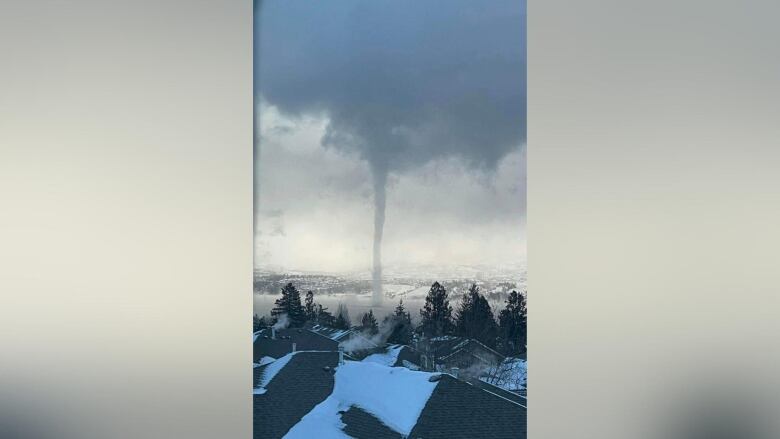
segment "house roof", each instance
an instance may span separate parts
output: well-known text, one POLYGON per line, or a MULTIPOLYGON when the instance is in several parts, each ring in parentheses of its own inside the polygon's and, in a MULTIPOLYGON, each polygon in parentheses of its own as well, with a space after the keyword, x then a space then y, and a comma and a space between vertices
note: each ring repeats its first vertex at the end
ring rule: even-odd
POLYGON ((430 347, 434 354, 437 360, 445 360, 455 354, 465 349, 480 349, 490 353, 500 358, 504 358, 504 356, 498 352, 490 348, 477 340, 451 336, 444 337, 440 337, 429 340, 430 347))
POLYGON ((342 329, 337 329, 317 324, 307 325, 306 328, 316 333, 324 336, 336 341, 341 341, 347 337, 350 334, 356 330, 352 328, 346 330, 342 329))
POLYGON ((431 352, 438 358, 449 355, 454 351, 455 347, 461 345, 466 339, 461 337, 449 336, 444 336, 425 340, 431 352))
POLYGON ((277 330, 275 339, 271 338, 271 330, 265 329, 257 332, 253 345, 253 361, 258 362, 262 357, 267 356, 275 358, 280 358, 288 353, 292 352, 292 344, 296 343, 296 350, 301 351, 338 351, 338 342, 337 342, 305 328, 288 328, 277 330))
MULTIPOLYGON (((436 387, 425 405, 408 437, 410 439, 472 439, 476 438, 507 439, 525 439, 527 409, 521 404, 447 375, 442 375, 436 387)), ((344 433, 356 439, 403 439, 403 435, 381 422, 378 417, 359 407, 352 405, 347 411, 339 411, 344 433)))
POLYGON ((527 435, 527 409, 519 404, 454 378, 448 375, 443 376, 427 403, 408 439, 467 439, 480 438, 503 439, 525 439, 527 435))
POLYGON ((404 361, 407 361, 417 366, 421 364, 420 358, 420 354, 416 350, 409 346, 403 346, 398 355, 395 364, 392 366, 398 367, 405 366, 404 361))
POLYGON ((297 352, 284 367, 280 370, 266 386, 266 393, 254 395, 253 420, 255 438, 281 438, 305 415, 330 395, 333 390, 334 382, 333 372, 324 369, 338 366, 338 352, 297 352))
POLYGON ((478 379, 472 379, 465 379, 466 382, 476 387, 501 397, 505 398, 522 405, 528 407, 527 395, 518 393, 506 390, 478 379))
POLYGON ((261 366, 256 364, 255 364, 253 368, 253 388, 257 387, 260 380, 267 365, 267 364, 261 366))
MULTIPOLYGON (((421 402, 419 416, 410 420, 408 439, 470 439, 477 438, 514 439, 526 437, 526 404, 521 404, 488 385, 480 386, 470 384, 441 373, 431 392, 421 402)), ((281 438, 311 413, 336 394, 335 377, 332 368, 338 367, 338 352, 322 352, 300 351, 287 357, 285 367, 278 368, 270 381, 266 376, 263 394, 254 394, 254 438, 281 438)), ((363 391, 360 382, 346 383, 340 381, 342 399, 359 401, 369 396, 375 405, 368 404, 369 409, 358 407, 354 401, 346 409, 332 414, 343 423, 341 430, 355 439, 401 439, 403 435, 379 419, 392 419, 398 417, 398 405, 388 406, 376 402, 384 400, 378 395, 371 396, 372 381, 364 384, 370 388, 363 391), (389 418, 386 410, 397 413, 389 418)), ((366 363, 348 362, 352 379, 377 373, 390 379, 383 383, 386 389, 399 389, 397 380, 409 379, 412 374, 434 375, 366 363)), ((265 369, 275 363, 254 367, 256 380, 261 380, 265 369)), ((398 394, 399 401, 405 401, 413 396, 398 394)))
POLYGON ((343 431, 348 435, 354 438, 360 439, 364 438, 377 439, 404 439, 401 434, 393 430, 384 424, 377 418, 371 414, 355 406, 350 406, 349 409, 341 414, 341 420, 345 425, 343 431))

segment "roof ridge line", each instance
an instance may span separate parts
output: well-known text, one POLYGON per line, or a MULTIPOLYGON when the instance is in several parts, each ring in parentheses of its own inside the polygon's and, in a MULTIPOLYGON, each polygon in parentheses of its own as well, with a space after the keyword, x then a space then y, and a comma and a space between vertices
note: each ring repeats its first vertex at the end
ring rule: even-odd
MULTIPOLYGON (((482 384, 490 386, 503 392, 512 393, 512 394, 524 399, 527 400, 527 396, 522 395, 506 389, 504 389, 492 383, 487 382, 477 378, 474 378, 473 381, 478 381, 482 386, 482 384)), ((463 380, 470 384, 475 385, 470 382, 465 380, 463 380)), ((475 387, 479 387, 476 384, 475 387)))
POLYGON ((461 382, 479 390, 481 390, 513 404, 520 406, 526 409, 528 408, 524 405, 487 390, 477 386, 467 381, 457 378, 449 373, 443 372, 435 372, 443 376, 447 376, 458 382, 461 382))
MULTIPOLYGON (((506 401, 524 408, 527 410, 527 406, 511 400, 502 396, 482 388, 465 381, 461 381, 466 384, 490 394, 506 401)), ((460 381, 462 380, 458 380, 456 377, 456 380, 460 381)), ((446 374, 450 376, 452 375, 446 374)))

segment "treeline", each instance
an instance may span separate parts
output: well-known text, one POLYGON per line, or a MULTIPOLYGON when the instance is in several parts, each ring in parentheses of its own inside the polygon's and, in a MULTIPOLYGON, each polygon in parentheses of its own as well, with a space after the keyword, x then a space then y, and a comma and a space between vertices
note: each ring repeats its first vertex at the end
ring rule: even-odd
MULTIPOLYGON (((381 331, 386 334, 388 343, 410 344, 416 334, 429 338, 452 335, 474 339, 506 355, 515 355, 525 353, 527 336, 527 307, 525 295, 513 290, 506 299, 504 308, 495 315, 487 299, 479 290, 478 286, 473 283, 454 311, 450 304, 447 290, 436 281, 431 287, 426 297, 424 306, 420 311, 421 322, 416 327, 412 322, 411 314, 404 307, 403 300, 400 300, 393 313, 385 317, 380 326, 371 309, 361 317, 358 327, 373 335, 381 331)), ((300 327, 309 322, 340 329, 350 329, 351 323, 347 307, 340 303, 335 315, 314 301, 314 292, 308 291, 302 304, 300 293, 291 282, 282 288, 281 295, 271 312, 271 321, 254 315, 254 330, 274 324, 281 314, 286 314, 290 327, 300 327)))
POLYGON ((335 315, 326 308, 314 301, 314 294, 312 290, 308 290, 302 303, 300 291, 290 282, 281 289, 281 296, 275 301, 275 305, 271 312, 271 319, 254 315, 253 332, 261 328, 275 324, 281 315, 286 315, 289 327, 302 327, 305 323, 310 322, 339 329, 350 329, 351 323, 346 306, 340 304, 335 315))
POLYGON ((525 296, 514 289, 505 301, 505 307, 495 316, 490 304, 477 285, 473 284, 467 293, 463 295, 457 309, 453 310, 449 303, 448 294, 443 286, 436 282, 432 286, 426 297, 426 301, 420 312, 422 320, 418 328, 419 333, 429 338, 451 335, 474 339, 506 355, 515 355, 525 353, 527 336, 527 306, 525 296))

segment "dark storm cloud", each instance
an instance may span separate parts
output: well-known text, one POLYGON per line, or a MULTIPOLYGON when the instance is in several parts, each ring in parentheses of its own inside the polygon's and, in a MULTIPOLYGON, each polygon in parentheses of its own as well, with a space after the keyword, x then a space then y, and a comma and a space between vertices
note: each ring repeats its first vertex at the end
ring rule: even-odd
POLYGON ((525 1, 496 1, 486 3, 469 0, 340 0, 314 2, 299 0, 272 0, 263 2, 259 10, 256 73, 256 86, 262 97, 287 115, 325 114, 329 122, 320 143, 327 147, 357 153, 370 165, 374 194, 374 230, 372 287, 376 303, 382 300, 382 251, 388 175, 424 165, 436 159, 458 157, 468 165, 484 170, 495 170, 500 160, 525 142, 525 1))
POLYGON ((295 0, 263 1, 260 10, 257 71, 258 89, 264 99, 290 115, 324 112, 330 121, 322 141, 325 146, 358 152, 370 165, 376 177, 422 165, 433 159, 453 156, 486 170, 494 169, 497 161, 526 141, 525 1, 521 1, 425 0, 345 0, 322 2, 295 0))

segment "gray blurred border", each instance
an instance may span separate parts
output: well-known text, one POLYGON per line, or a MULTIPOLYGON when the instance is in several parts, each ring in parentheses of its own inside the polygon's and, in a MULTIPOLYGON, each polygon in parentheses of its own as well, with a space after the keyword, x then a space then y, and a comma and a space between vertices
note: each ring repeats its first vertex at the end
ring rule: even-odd
POLYGON ((529 438, 613 438, 780 437, 776 423, 778 395, 778 264, 780 199, 778 99, 780 95, 780 58, 777 54, 779 3, 767 1, 553 1, 529 2, 528 210, 530 318, 530 393, 534 401, 529 420, 529 438))
POLYGON ((173 0, 137 1, 4 1, 0 2, 0 340, 0 438, 251 438, 250 339, 252 248, 252 1, 218 2, 173 0))
MULTIPOLYGON (((168 2, 4 1, 0 6, 0 243, 0 347, 0 425, 25 437, 250 437, 251 401, 247 392, 249 345, 245 329, 250 310, 251 230, 251 2, 168 2)), ((777 389, 778 225, 778 76, 776 2, 628 1, 550 1, 529 3, 529 287, 531 292, 531 438, 599 437, 776 437, 777 389)))

